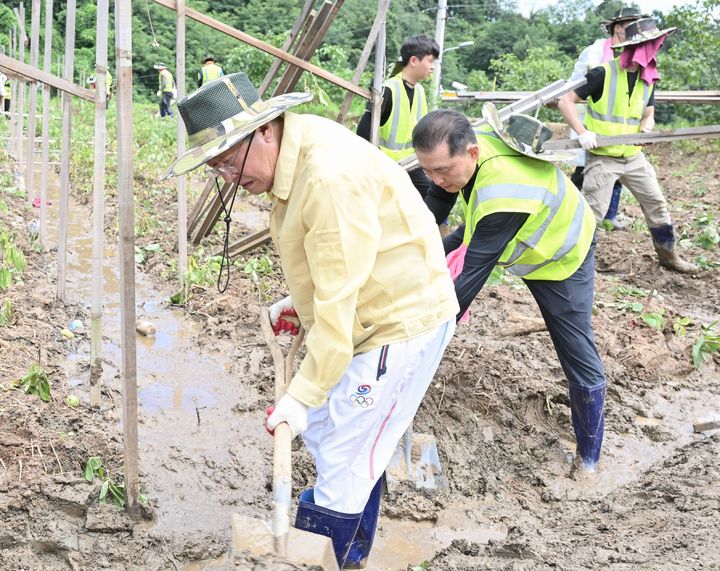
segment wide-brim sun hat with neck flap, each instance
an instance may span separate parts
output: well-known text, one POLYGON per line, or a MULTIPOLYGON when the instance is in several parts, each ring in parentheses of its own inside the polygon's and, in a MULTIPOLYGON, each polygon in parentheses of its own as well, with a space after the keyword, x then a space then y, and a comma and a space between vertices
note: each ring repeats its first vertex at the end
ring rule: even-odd
POLYGON ((659 30, 655 18, 650 17, 639 19, 629 24, 625 29, 625 35, 626 41, 612 46, 613 49, 639 44, 659 38, 674 33, 678 27, 671 27, 663 30, 659 30))
POLYGON ((637 9, 629 7, 623 7, 616 12, 612 18, 603 21, 602 26, 609 35, 612 25, 619 23, 628 22, 648 17, 648 15, 641 14, 637 9))
POLYGON ((482 115, 494 132, 511 148, 526 156, 548 162, 561 162, 573 160, 578 154, 574 151, 552 151, 543 149, 543 144, 552 138, 552 132, 549 127, 534 117, 523 114, 514 114, 509 117, 507 129, 503 125, 497 109, 493 103, 487 101, 482 107, 482 115))
POLYGON ((183 174, 195 169, 221 154, 252 133, 258 128, 279 116, 291 107, 308 102, 312 99, 312 94, 303 92, 283 94, 263 101, 247 76, 243 71, 225 76, 206 84, 177 103, 177 108, 187 129, 189 149, 174 161, 162 178, 165 179, 183 174))

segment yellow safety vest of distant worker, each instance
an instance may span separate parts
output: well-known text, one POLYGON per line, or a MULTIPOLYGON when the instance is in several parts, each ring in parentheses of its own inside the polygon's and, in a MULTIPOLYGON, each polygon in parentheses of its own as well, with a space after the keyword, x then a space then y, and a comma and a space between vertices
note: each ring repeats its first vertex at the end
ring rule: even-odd
POLYGON ((198 75, 198 87, 200 87, 225 75, 223 68, 215 63, 214 59, 210 55, 203 60, 203 64, 198 75))
MULTIPOLYGON (((587 129, 600 135, 611 136, 638 133, 640 129, 640 123, 654 87, 647 84, 638 77, 636 85, 633 90, 632 95, 628 96, 629 89, 627 71, 620 66, 619 59, 617 58, 603 65, 605 69, 605 76, 602 97, 597 101, 588 98, 588 111, 585 117, 584 124, 587 129)), ((643 147, 635 145, 610 145, 592 149, 588 152, 598 155, 617 157, 630 157, 640 153, 643 147)))
POLYGON ((568 191, 571 184, 556 165, 524 156, 510 148, 491 131, 479 130, 475 132, 480 152, 479 161, 492 166, 481 167, 468 201, 460 192, 466 223, 463 241, 468 246, 480 219, 498 212, 522 212, 530 215, 517 234, 506 247, 497 263, 509 273, 526 279, 560 281, 574 274, 585 258, 590 248, 595 230, 594 215, 578 191, 568 191))
POLYGON ((174 82, 173 77, 171 73, 168 69, 161 69, 159 73, 159 91, 163 93, 172 93, 174 90, 174 82))
POLYGON ((400 73, 386 81, 385 85, 391 90, 393 103, 391 116, 379 130, 379 148, 397 162, 413 154, 414 150, 412 144, 412 131, 417 123, 427 112, 428 108, 424 88, 419 83, 415 84, 413 101, 411 105, 403 84, 402 74, 400 73))

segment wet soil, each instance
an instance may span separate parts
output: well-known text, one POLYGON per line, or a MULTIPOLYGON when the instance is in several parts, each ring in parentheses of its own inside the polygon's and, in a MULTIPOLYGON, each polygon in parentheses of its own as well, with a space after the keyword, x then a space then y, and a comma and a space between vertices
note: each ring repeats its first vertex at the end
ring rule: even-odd
MULTIPOLYGON (((717 569, 720 565, 719 499, 720 439, 717 432, 693 433, 693 420, 720 414, 720 357, 712 355, 700 370, 693 367, 691 352, 702 326, 720 319, 720 270, 713 267, 687 277, 659 268, 638 205, 625 199, 623 209, 630 231, 598 233, 595 332, 609 381, 603 466, 595 478, 575 478, 571 473, 574 444, 564 377, 531 294, 513 281, 485 288, 473 305, 471 324, 459 327, 415 421, 415 431, 435 435, 450 489, 431 493, 404 486, 386 495, 370 570, 578 569, 717 569), (647 326, 642 314, 663 312, 664 324, 659 330, 647 326), (691 319, 684 337, 672 328, 678 317, 691 319)), ((272 362, 259 333, 258 310, 285 293, 273 249, 255 251, 236 263, 228 291, 219 295, 211 279, 196 283, 186 309, 169 307, 168 300, 178 287, 171 271, 174 210, 171 193, 156 195, 155 219, 145 222, 137 246, 161 245, 160 252, 150 247, 138 267, 137 313, 157 326, 155 338, 138 337, 141 491, 149 499, 141 514, 131 517, 111 504, 98 503, 101 481, 86 482, 83 474, 88 457, 99 456, 114 480, 122 481, 122 389, 120 385, 118 283, 112 216, 113 197, 109 198, 103 357, 103 404, 97 411, 88 405, 89 341, 84 332, 66 340, 59 331, 77 317, 89 324, 89 214, 86 195, 72 205, 67 303, 55 301, 55 251, 42 253, 32 247, 27 226, 38 214, 7 187, 0 194, 9 209, 0 211, 0 224, 12 230, 29 263, 21 281, 0 294, 13 302, 14 318, 0 333, 0 569, 295 569, 278 559, 230 555, 230 515, 238 513, 267 521, 270 512, 271 442, 262 428, 263 409, 272 403, 272 362), (9 385, 39 361, 51 377, 53 401, 48 404, 9 385), (250 272, 264 256, 275 264, 270 274, 250 272), (80 397, 78 408, 64 404, 68 393, 80 397)), ((720 159, 716 148, 693 144, 647 148, 672 208, 683 256, 720 262, 718 249, 706 250, 694 243, 702 213, 719 216, 720 159)), ((260 226, 266 219, 266 205, 244 198, 235 211, 234 237, 260 226)), ((295 494, 314 481, 312 460, 298 441, 293 454, 295 494)), ((222 237, 216 232, 202 245, 213 252, 222 237)), ((9 172, 13 163, 3 160, 0 169, 9 172)))

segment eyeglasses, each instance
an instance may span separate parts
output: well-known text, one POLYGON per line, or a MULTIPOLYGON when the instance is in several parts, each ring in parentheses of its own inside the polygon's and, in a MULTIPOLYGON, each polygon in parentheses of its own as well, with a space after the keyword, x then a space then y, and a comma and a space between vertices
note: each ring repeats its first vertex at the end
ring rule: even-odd
POLYGON ((217 177, 223 177, 224 175, 231 176, 235 176, 240 174, 240 170, 235 165, 236 158, 242 144, 242 141, 241 141, 232 157, 228 159, 216 162, 215 166, 211 167, 206 164, 207 168, 207 172, 217 177))

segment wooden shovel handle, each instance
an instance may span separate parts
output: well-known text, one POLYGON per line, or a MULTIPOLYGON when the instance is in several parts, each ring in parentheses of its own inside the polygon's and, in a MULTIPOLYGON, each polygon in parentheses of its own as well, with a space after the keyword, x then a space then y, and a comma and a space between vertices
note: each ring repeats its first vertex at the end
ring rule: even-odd
MULTIPOLYGON (((290 426, 283 422, 274 429, 273 478, 273 505, 272 528, 276 554, 285 555, 287 535, 289 528, 289 515, 291 500, 292 485, 291 468, 291 445, 292 437, 290 426)), ((268 312, 263 308, 260 314, 261 329, 272 356, 275 369, 275 396, 276 402, 285 394, 289 380, 292 378, 294 359, 304 339, 304 329, 300 327, 287 355, 283 358, 282 348, 277 341, 271 325, 268 312)))

